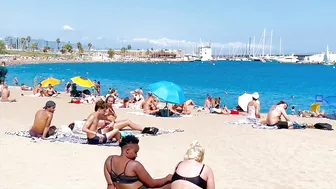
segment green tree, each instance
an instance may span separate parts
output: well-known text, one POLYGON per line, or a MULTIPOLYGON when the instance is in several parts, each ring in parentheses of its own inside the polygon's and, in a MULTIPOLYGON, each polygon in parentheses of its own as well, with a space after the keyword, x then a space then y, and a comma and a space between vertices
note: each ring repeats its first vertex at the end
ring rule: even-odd
POLYGON ((30 47, 31 37, 32 36, 28 36, 27 35, 26 40, 28 43, 28 49, 30 47))
POLYGON ((121 48, 121 53, 125 54, 124 55, 125 57, 127 49, 124 47, 121 48))
POLYGON ((92 45, 91 43, 88 43, 88 48, 90 52, 92 45))
POLYGON ((31 48, 34 52, 34 50, 38 50, 38 43, 35 42, 31 44, 31 48))
POLYGON ((113 58, 115 54, 115 51, 114 50, 110 48, 108 51, 108 56, 109 58, 113 58))
POLYGON ((5 42, 4 41, 0 41, 0 54, 4 53, 6 48, 5 42))
POLYGON ((79 41, 77 44, 77 49, 80 51, 78 52, 82 54, 84 51, 84 50, 81 43, 79 41))
POLYGON ((61 51, 64 51, 61 53, 66 53, 67 52, 72 53, 73 52, 73 48, 71 44, 65 44, 67 45, 63 46, 61 51))
POLYGON ((132 48, 133 47, 129 44, 127 47, 127 50, 131 50, 132 48))
POLYGON ((61 44, 60 38, 57 38, 56 41, 58 50, 60 50, 60 42, 61 44))

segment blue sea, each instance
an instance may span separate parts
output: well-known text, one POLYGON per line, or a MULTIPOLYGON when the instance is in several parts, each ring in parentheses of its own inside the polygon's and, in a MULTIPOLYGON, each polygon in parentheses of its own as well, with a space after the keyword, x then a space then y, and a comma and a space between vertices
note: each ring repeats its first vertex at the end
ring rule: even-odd
MULTIPOLYGON (((218 61, 213 65, 208 62, 174 63, 89 63, 43 64, 21 65, 8 67, 9 73, 8 72, 7 82, 13 85, 13 79, 16 75, 21 83, 32 86, 34 82, 34 77, 38 75, 39 81, 51 76, 58 79, 63 79, 66 81, 60 85, 56 86, 56 90, 63 91, 66 82, 71 78, 75 76, 83 76, 93 80, 101 81, 102 90, 103 94, 107 92, 108 88, 117 88, 121 97, 129 96, 130 91, 142 87, 145 92, 148 91, 149 84, 162 80, 172 81, 180 86, 185 92, 186 97, 192 99, 199 105, 203 105, 206 95, 209 94, 215 97, 221 97, 222 101, 222 105, 226 105, 230 108, 234 108, 237 104, 237 98, 246 91, 249 93, 259 92, 262 112, 268 112, 271 106, 281 100, 287 101, 289 105, 295 105, 297 109, 310 109, 310 105, 314 103, 316 95, 331 96, 336 96, 336 71, 333 66, 271 63, 247 62, 218 61), (223 93, 227 91, 227 96, 223 93)), ((321 107, 331 113, 336 111, 336 107, 330 107, 324 102, 321 107)))

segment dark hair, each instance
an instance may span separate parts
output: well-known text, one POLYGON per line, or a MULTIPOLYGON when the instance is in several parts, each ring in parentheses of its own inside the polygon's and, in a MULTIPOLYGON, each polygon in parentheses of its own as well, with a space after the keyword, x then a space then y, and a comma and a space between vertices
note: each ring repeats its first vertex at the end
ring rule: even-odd
POLYGON ((122 148, 127 145, 130 144, 137 144, 139 143, 139 139, 133 135, 128 135, 124 137, 123 137, 120 143, 119 144, 120 147, 122 148))
POLYGON ((115 101, 115 98, 111 95, 107 96, 107 97, 105 101, 107 103, 110 97, 111 98, 115 101))
POLYGON ((96 102, 94 110, 97 111, 99 109, 106 109, 107 107, 107 103, 105 101, 101 100, 97 101, 99 102, 96 102))

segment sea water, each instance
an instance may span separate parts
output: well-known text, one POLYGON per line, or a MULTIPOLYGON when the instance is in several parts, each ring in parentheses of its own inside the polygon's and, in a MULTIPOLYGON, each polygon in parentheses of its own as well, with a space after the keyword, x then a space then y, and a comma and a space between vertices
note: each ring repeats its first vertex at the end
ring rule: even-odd
MULTIPOLYGON (((8 67, 9 73, 8 72, 7 82, 13 85, 13 79, 16 75, 20 83, 23 83, 29 86, 33 86, 34 82, 34 77, 38 76, 38 83, 49 76, 66 81, 55 87, 58 91, 64 91, 65 83, 75 76, 81 76, 86 77, 92 80, 100 81, 102 88, 102 94, 105 94, 109 88, 117 88, 121 97, 129 96, 131 91, 141 87, 147 93, 149 84, 163 80, 171 81, 177 84, 184 90, 186 97, 193 100, 199 105, 203 105, 206 95, 209 94, 215 97, 221 97, 222 105, 226 105, 230 108, 234 108, 237 104, 237 98, 246 91, 249 93, 259 92, 261 104, 261 111, 266 112, 276 103, 281 100, 286 101, 290 107, 294 105, 296 110, 303 109, 310 110, 310 105, 314 103, 316 95, 331 96, 336 96, 336 70, 329 66, 317 65, 246 62, 217 61, 215 65, 205 62, 177 63, 80 63, 35 64, 12 66, 8 67)), ((322 103, 322 108, 331 112, 336 111, 336 107, 329 107, 326 103, 322 103)))

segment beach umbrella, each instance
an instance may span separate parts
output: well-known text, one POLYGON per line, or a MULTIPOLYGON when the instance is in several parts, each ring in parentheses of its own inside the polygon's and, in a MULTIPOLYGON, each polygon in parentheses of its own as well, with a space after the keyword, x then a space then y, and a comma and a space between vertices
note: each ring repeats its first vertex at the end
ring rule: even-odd
POLYGON ((43 88, 44 87, 48 87, 49 83, 50 84, 53 86, 59 85, 60 84, 60 80, 56 79, 52 77, 50 77, 46 79, 41 82, 43 88))
POLYGON ((86 87, 89 88, 94 87, 94 83, 90 80, 87 78, 79 76, 77 76, 72 78, 71 77, 71 81, 82 87, 86 87))
POLYGON ((329 106, 336 106, 336 96, 329 96, 323 99, 329 106))
POLYGON ((245 112, 247 111, 247 107, 249 102, 252 101, 252 95, 247 93, 244 93, 244 94, 238 97, 238 104, 245 112))
POLYGON ((179 86, 172 82, 165 81, 161 81, 149 85, 150 90, 152 93, 154 95, 162 101, 168 103, 177 104, 181 104, 185 102, 186 100, 186 98, 183 91, 182 90, 179 86))

